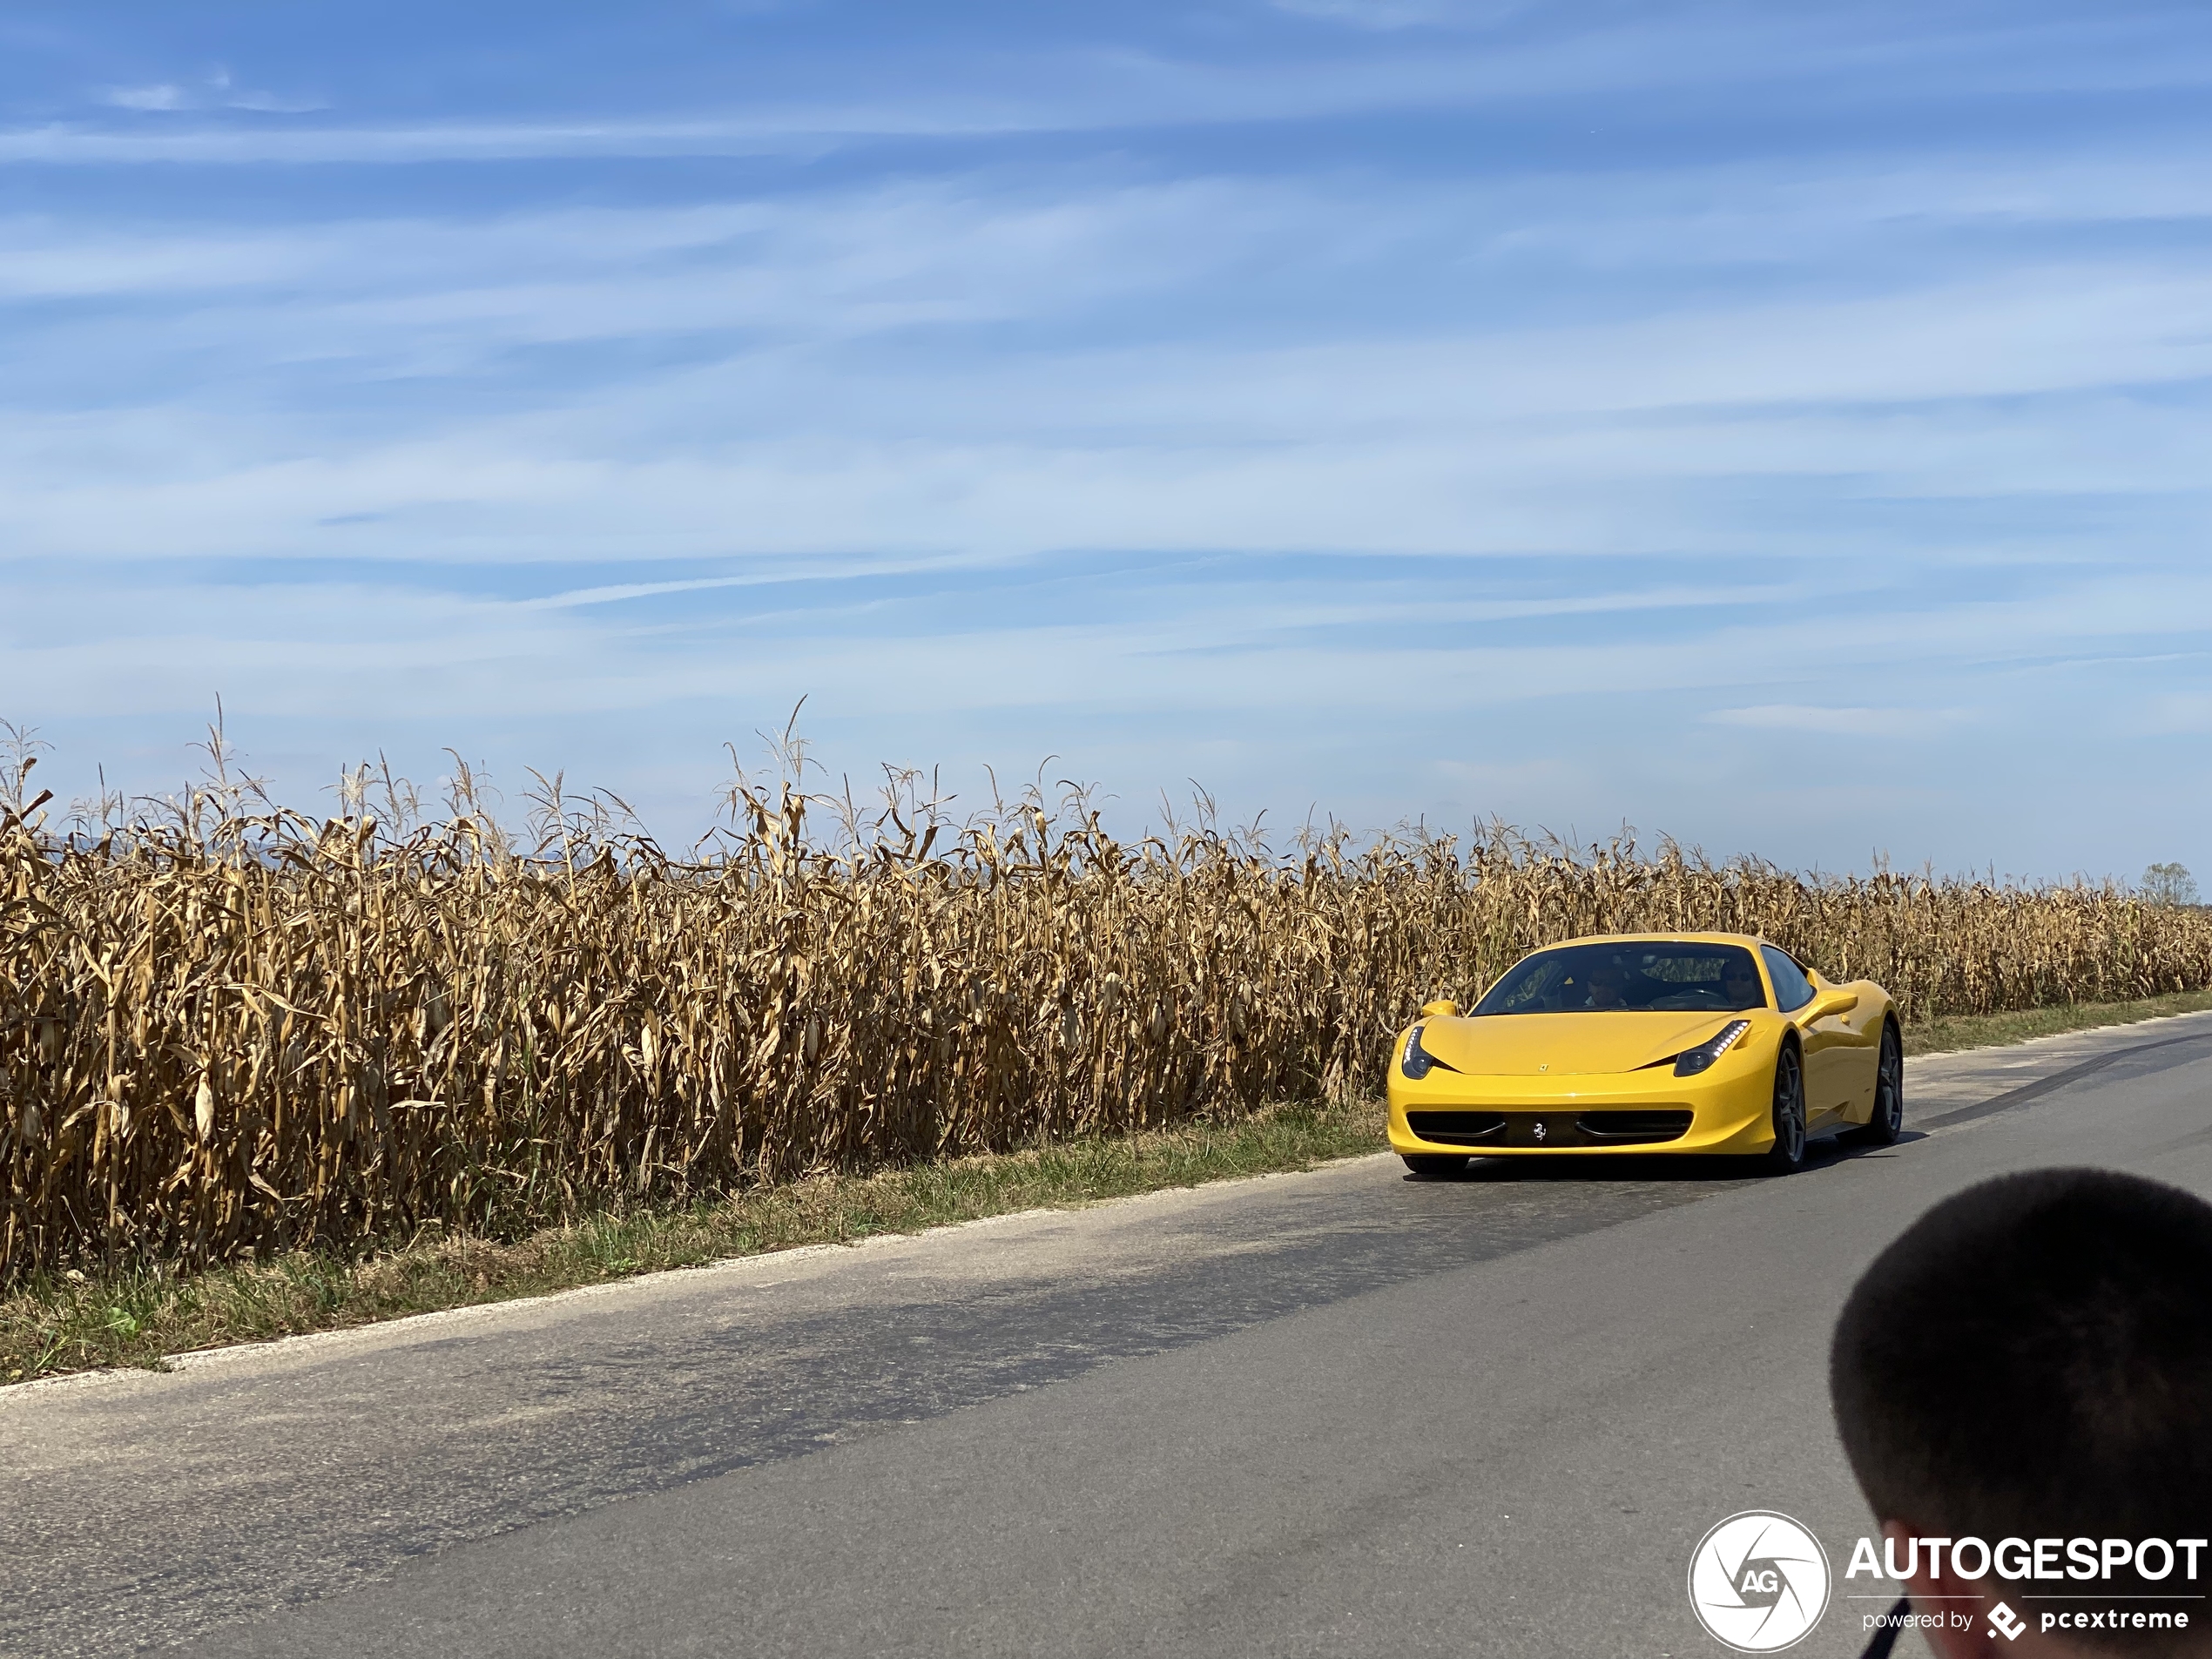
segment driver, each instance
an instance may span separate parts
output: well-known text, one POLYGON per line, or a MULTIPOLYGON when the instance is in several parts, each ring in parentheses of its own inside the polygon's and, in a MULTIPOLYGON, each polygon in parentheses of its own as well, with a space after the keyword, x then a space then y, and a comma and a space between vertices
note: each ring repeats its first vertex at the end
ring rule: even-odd
POLYGON ((1625 976, 1617 964, 1607 963, 1593 968, 1588 975, 1588 1007, 1593 1009, 1619 1009, 1627 1008, 1625 976))
POLYGON ((1764 1006, 1765 998, 1755 969, 1747 958, 1738 957, 1729 960, 1724 968, 1723 983, 1723 994, 1730 1007, 1738 1010, 1764 1006))

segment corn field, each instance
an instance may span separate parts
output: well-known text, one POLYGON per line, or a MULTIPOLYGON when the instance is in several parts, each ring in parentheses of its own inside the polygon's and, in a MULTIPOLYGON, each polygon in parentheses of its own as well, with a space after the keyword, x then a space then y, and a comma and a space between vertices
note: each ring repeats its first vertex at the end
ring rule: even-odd
POLYGON ((22 796, 0 811, 0 1282, 78 1261, 211 1260, 290 1244, 356 1249, 442 1225, 502 1235, 612 1202, 679 1198, 829 1168, 855 1169, 1379 1089, 1389 1035, 1430 996, 1473 997, 1521 952, 1570 934, 1682 927, 1764 933, 1838 978, 1875 977, 1916 1017, 2149 995, 2212 985, 2212 922, 2202 910, 2148 906, 2110 885, 2022 886, 1919 875, 1808 880, 1755 861, 1715 864, 1672 846, 1535 845, 1497 826, 1467 840, 1306 834, 1287 853, 1200 824, 1119 841, 1079 794, 1051 805, 1036 792, 954 824, 900 780, 869 814, 779 783, 733 789, 730 826, 683 859, 564 806, 555 781, 533 851, 522 851, 479 809, 418 824, 350 793, 339 817, 320 819, 211 790, 152 813, 57 833, 22 796))

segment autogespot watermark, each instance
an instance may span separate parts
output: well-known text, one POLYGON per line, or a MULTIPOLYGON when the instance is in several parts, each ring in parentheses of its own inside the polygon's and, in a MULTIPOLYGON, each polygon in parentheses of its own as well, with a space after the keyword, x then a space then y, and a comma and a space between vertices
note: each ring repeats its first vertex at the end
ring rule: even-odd
POLYGON ((1986 1619, 1990 1634, 2011 1642, 2032 1626, 2044 1631, 2188 1630, 2206 1597, 2197 1587, 2201 1561, 2208 1539, 2004 1538, 1993 1544, 1978 1536, 1883 1538, 1858 1538, 1844 1575, 1847 1582, 1863 1576, 1902 1584, 1906 1579, 1944 1575, 1976 1586, 1992 1576, 2011 1584, 2108 1581, 2118 1570, 2133 1584, 2156 1584, 2160 1589, 2115 1595, 2107 1591, 2009 1588, 2000 1593, 2028 1602, 2062 1604, 2020 1612, 2001 1598, 1982 1613, 1980 1605, 1990 1599, 1977 1591, 1959 1598, 1971 1606, 1906 1615, 1865 1614, 1864 1627, 1871 1631, 1888 1622, 1970 1629, 1978 1615, 1986 1619))
POLYGON ((1689 1600, 1701 1625, 1716 1640, 1742 1653, 1771 1653, 1793 1646, 1812 1629, 1827 1607, 1831 1582, 1827 1554, 1811 1533, 1795 1520, 1775 1512, 1754 1510, 1730 1516, 1708 1531, 1693 1553, 1689 1576, 1689 1600))
MULTIPOLYGON (((2206 1538, 2155 1539, 2043 1538, 1860 1538, 1854 1542, 1841 1594, 1848 1599, 1883 1604, 1858 1615, 1869 1634, 1888 1628, 1967 1629, 1986 1620, 1990 1635, 2010 1642, 2032 1627, 2045 1631, 2188 1630, 2206 1617, 2200 1574, 2209 1546, 2206 1538), (1899 1608, 1898 1599, 1906 1580, 1946 1575, 1977 1588, 1993 1575, 2004 1585, 1946 1597, 1946 1606, 1899 1608), (2157 1592, 2033 1588, 2039 1584, 2108 1582, 2117 1571, 2134 1585, 2155 1584, 2157 1592), (1862 1579, 1888 1581, 1889 1588, 1853 1594, 1852 1583, 1862 1579), (2033 1605, 2018 1610, 2000 1595, 2033 1605)), ((1689 1575, 1689 1600, 1701 1625, 1717 1641, 1740 1653, 1772 1653, 1794 1646, 1817 1626, 1829 1605, 1832 1588, 1829 1557, 1810 1528, 1777 1511, 1753 1510, 1730 1516, 1710 1529, 1693 1550, 1689 1575)))

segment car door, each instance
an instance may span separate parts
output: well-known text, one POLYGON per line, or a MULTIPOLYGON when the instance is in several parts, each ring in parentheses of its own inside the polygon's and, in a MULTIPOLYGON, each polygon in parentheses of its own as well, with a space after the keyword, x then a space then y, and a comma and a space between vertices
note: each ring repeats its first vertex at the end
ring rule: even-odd
POLYGON ((1829 1046, 1844 1116, 1855 1123, 1871 1121, 1878 1082, 1884 1004, 1877 987, 1864 980, 1842 988, 1812 970, 1806 969, 1817 996, 1835 988, 1853 989, 1861 996, 1858 1005, 1847 1013, 1818 1023, 1837 1028, 1837 1039, 1829 1046))
MULTIPOLYGON (((1848 1111, 1853 1099, 1858 1040, 1845 1016, 1830 1016, 1800 1028, 1808 1127, 1815 1129, 1848 1111)), ((1794 959, 1777 947, 1763 944, 1760 948, 1780 1012, 1795 1015, 1814 1000, 1817 992, 1810 976, 1794 959)))

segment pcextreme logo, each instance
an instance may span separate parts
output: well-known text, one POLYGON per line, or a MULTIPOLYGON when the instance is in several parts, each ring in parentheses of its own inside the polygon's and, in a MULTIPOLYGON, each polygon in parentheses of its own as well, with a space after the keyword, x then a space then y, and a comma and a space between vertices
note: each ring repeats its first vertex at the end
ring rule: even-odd
POLYGON ((1702 1626, 1718 1641, 1738 1652, 1768 1654, 1793 1646, 1812 1629, 1827 1607, 1831 1588, 1830 1568, 1824 1548, 1810 1531, 1792 1518, 1773 1512, 1753 1510, 1732 1515, 1709 1530, 1694 1550, 1688 1576, 1690 1603, 1702 1626))

